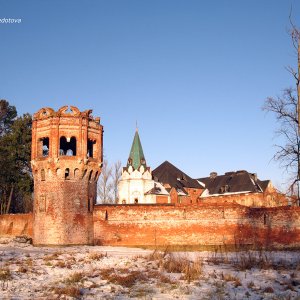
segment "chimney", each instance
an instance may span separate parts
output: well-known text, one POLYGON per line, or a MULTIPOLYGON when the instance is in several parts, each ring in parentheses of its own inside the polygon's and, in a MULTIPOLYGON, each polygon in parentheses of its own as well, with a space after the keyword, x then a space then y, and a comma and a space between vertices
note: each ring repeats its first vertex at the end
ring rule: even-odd
POLYGON ((251 177, 254 181, 255 183, 257 180, 257 173, 253 173, 252 175, 251 173, 251 177))
POLYGON ((217 172, 211 172, 210 174, 210 178, 213 179, 217 177, 217 172))

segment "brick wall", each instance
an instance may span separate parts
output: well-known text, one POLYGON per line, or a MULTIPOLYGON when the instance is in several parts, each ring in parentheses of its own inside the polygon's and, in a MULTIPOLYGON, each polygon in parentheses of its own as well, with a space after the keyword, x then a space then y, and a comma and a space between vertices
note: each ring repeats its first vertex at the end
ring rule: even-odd
MULTIPOLYGON (((300 247, 300 207, 252 208, 230 204, 221 205, 215 204, 207 204, 187 206, 163 205, 102 205, 94 207, 94 236, 96 244, 118 246, 147 246, 188 245, 192 246, 213 245, 250 245, 275 246, 279 248, 289 247, 287 248, 300 247)), ((14 215, 0 215, 0 235, 24 235, 32 236, 32 227, 33 219, 31 214, 18 214, 14 215)), ((80 228, 75 228, 73 234, 80 236, 80 228)), ((46 231, 54 230, 49 227, 46 231)))
POLYGON ((132 246, 141 245, 145 246, 188 245, 194 246, 209 245, 233 245, 237 244, 248 245, 257 245, 283 247, 300 247, 300 207, 291 207, 255 209, 233 204, 218 205, 202 204, 203 205, 179 206, 147 206, 143 205, 127 206, 110 205, 98 206, 94 209, 94 225, 95 243, 103 245, 115 245, 132 246))
POLYGON ((33 221, 32 214, 9 214, 5 215, 0 215, 0 236, 14 236, 25 235, 31 237, 32 237, 32 227, 33 221))

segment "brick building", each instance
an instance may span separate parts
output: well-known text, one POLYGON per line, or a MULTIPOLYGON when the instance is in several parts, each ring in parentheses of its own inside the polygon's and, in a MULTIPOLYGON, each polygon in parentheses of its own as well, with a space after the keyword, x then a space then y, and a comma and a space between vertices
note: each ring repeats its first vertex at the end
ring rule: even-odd
POLYGON ((50 108, 43 108, 33 115, 32 132, 32 158, 31 162, 34 179, 34 201, 33 224, 33 240, 35 245, 58 245, 93 244, 94 240, 93 215, 93 209, 96 198, 96 184, 101 171, 103 153, 102 148, 103 129, 100 123, 100 118, 93 118, 89 109, 81 113, 76 107, 65 106, 56 111, 50 108))

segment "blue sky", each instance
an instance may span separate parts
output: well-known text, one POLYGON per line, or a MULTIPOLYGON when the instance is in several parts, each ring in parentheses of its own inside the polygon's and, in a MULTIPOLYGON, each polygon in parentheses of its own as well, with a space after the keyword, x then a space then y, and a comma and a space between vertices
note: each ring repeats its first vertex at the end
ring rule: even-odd
POLYGON ((291 77, 283 68, 287 65, 296 65, 296 60, 287 31, 289 27, 288 15, 292 4, 295 23, 300 27, 300 2, 291 0, 181 1, 171 0, 133 1, 129 0, 89 1, 31 1, 0 0, 0 18, 22 18, 21 24, 0 24, 1 45, 0 50, 0 96, 16 106, 19 114, 27 112, 32 113, 45 106, 57 109, 64 105, 74 105, 83 110, 92 108, 95 116, 100 116, 105 129, 104 136, 104 152, 110 163, 119 159, 125 164, 129 153, 137 120, 141 140, 147 162, 153 169, 166 159, 193 177, 208 176, 211 171, 216 171, 220 174, 229 171, 245 169, 251 172, 257 172, 260 179, 272 179, 277 186, 283 183, 286 176, 278 164, 271 161, 274 150, 274 131, 276 127, 275 119, 261 110, 265 97, 279 95, 284 88, 294 84, 291 77))

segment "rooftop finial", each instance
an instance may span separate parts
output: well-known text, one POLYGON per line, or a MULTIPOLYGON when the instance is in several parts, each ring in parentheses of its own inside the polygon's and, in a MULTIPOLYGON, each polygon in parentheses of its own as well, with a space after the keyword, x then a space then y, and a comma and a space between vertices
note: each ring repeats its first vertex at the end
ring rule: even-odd
POLYGON ((136 119, 136 132, 138 132, 138 124, 136 119))

